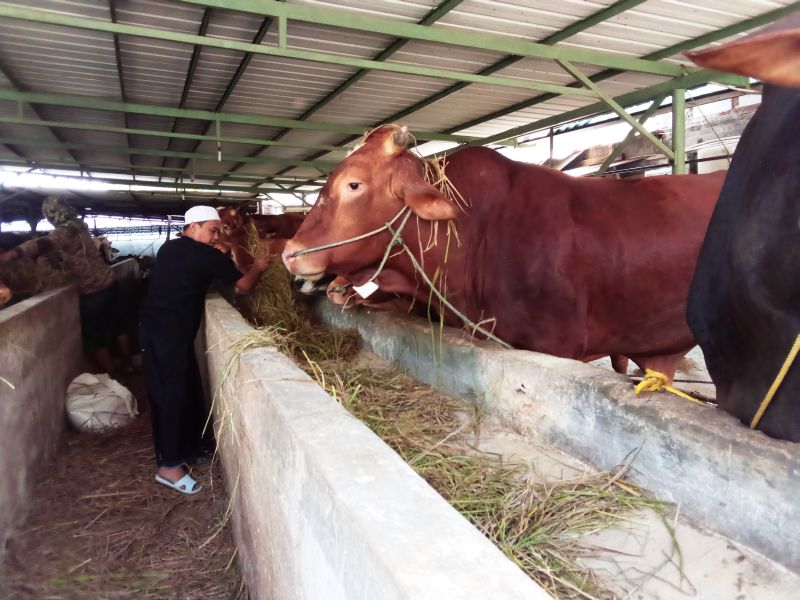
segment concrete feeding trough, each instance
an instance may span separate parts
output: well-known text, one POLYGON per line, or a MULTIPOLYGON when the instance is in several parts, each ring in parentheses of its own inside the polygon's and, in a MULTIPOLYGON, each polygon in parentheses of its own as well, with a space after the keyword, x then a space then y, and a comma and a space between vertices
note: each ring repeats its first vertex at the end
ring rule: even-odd
POLYGON ((406 315, 360 308, 346 311, 325 301, 317 304, 317 314, 327 325, 358 330, 367 346, 382 357, 406 370, 412 376, 451 396, 469 400, 500 419, 511 430, 561 450, 600 469, 611 470, 633 452, 637 454, 629 477, 662 499, 677 503, 682 513, 698 523, 759 552, 796 573, 800 567, 800 445, 773 439, 747 428, 736 419, 712 407, 703 407, 666 393, 635 395, 630 378, 589 364, 526 351, 501 349, 493 344, 471 340, 458 330, 446 328, 441 336, 424 320, 406 315))
MULTIPOLYGON (((201 347, 206 349, 208 383, 213 395, 222 462, 232 498, 232 514, 240 564, 250 593, 255 597, 396 598, 536 598, 548 596, 425 483, 393 451, 339 405, 289 359, 273 348, 257 348, 243 353, 232 368, 230 347, 252 329, 226 301, 214 294, 208 298, 201 347)), ((685 581, 701 582, 705 597, 734 597, 741 592, 754 599, 791 598, 799 582, 792 492, 797 488, 798 449, 747 430, 725 414, 663 395, 635 397, 630 379, 590 365, 529 352, 500 350, 489 344, 470 341, 453 329, 438 340, 424 320, 366 309, 345 312, 323 300, 316 310, 328 325, 357 329, 374 352, 449 395, 469 400, 500 421, 512 435, 496 437, 487 451, 506 453, 512 436, 514 446, 543 444, 609 471, 638 449, 630 477, 662 498, 677 503, 681 514, 672 534, 656 516, 636 515, 632 521, 650 520, 647 536, 658 537, 644 553, 636 534, 617 529, 590 537, 589 544, 636 555, 633 567, 617 579, 630 592, 628 573, 664 562, 663 548, 675 543, 675 534, 688 545, 681 553, 688 564, 650 578, 646 598, 673 598, 685 581), (726 536, 682 525, 685 516, 726 536)), ((584 564, 607 575, 608 563, 590 558, 584 564)), ((556 468, 566 472, 572 468, 562 455, 556 468)))
POLYGON ((231 497, 234 531, 239 560, 249 593, 256 598, 324 598, 328 600, 423 599, 542 599, 550 597, 426 483, 399 456, 327 394, 288 358, 273 348, 257 348, 243 353, 231 369, 230 346, 252 329, 237 311, 218 295, 207 300, 203 344, 207 349, 207 374, 213 394, 218 447, 231 497))

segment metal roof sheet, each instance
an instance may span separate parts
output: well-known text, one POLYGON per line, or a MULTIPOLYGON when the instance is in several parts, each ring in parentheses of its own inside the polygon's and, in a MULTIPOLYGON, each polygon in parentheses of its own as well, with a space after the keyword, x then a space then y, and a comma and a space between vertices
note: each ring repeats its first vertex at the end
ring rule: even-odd
MULTIPOLYGON (((253 12, 249 3, 193 0, 8 0, 0 4, 0 139, 24 139, 28 144, 0 142, 0 163, 54 166, 78 164, 96 174, 114 168, 159 180, 203 174, 203 180, 236 187, 261 181, 265 189, 275 177, 317 178, 327 165, 340 160, 359 133, 382 122, 396 119, 412 127, 426 152, 450 148, 461 138, 494 138, 558 124, 559 119, 585 117, 599 110, 595 96, 548 94, 549 86, 571 86, 575 79, 551 59, 505 50, 521 42, 554 43, 571 57, 578 50, 612 53, 614 58, 655 57, 664 65, 689 64, 674 47, 700 37, 700 45, 714 44, 714 32, 798 3, 787 0, 656 0, 617 2, 601 0, 322 0, 265 1, 259 5, 288 11, 285 51, 280 50, 281 33, 277 16, 253 12), (435 36, 397 37, 407 27, 424 22, 435 36), (29 93, 50 94, 33 102, 13 100, 29 93), (472 82, 459 79, 482 74, 492 79, 472 82), (364 29, 353 28, 355 16, 367 19, 364 29), (219 134, 223 161, 216 160, 219 134), (312 17, 295 18, 302 9, 312 17), (444 139, 426 143, 427 136, 444 139)), ((669 76, 622 70, 615 73, 577 58, 570 61, 588 75, 600 75, 599 88, 612 97, 631 96, 669 80, 669 76)), ((175 213, 182 201, 175 190, 158 196, 161 206, 175 213)), ((142 210, 134 196, 116 195, 114 209, 142 210)), ((26 207, 2 200, 0 191, 0 219, 26 207)))

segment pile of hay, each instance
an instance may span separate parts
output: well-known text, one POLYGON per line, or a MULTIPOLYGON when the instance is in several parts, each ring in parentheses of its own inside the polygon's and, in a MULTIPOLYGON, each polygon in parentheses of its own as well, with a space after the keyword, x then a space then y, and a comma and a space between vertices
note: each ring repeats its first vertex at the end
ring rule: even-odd
POLYGON ((646 508, 664 513, 666 504, 645 496, 635 484, 623 480, 627 466, 614 473, 601 473, 559 482, 539 481, 528 466, 504 462, 500 457, 479 452, 470 446, 464 435, 479 426, 480 416, 472 404, 452 399, 398 372, 374 372, 358 367, 352 359, 360 346, 357 333, 329 330, 314 324, 292 294, 287 272, 276 267, 264 278, 247 305, 250 317, 261 327, 239 342, 231 358, 231 365, 242 350, 263 345, 274 345, 290 356, 352 414, 367 424, 434 488, 537 582, 557 598, 590 598, 607 596, 604 583, 580 564, 580 558, 588 552, 581 547, 581 536, 615 525, 635 511, 646 508))

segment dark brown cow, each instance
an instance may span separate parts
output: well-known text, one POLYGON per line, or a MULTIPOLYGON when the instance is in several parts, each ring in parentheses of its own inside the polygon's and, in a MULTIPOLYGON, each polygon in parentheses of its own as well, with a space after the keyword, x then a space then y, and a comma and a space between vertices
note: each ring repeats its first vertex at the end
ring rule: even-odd
POLYGON ((218 208, 221 223, 220 242, 221 249, 229 248, 233 259, 240 271, 245 272, 252 266, 254 258, 249 248, 248 235, 248 227, 254 227, 262 248, 268 257, 275 258, 280 256, 287 240, 291 238, 299 228, 304 218, 301 214, 289 213, 278 215, 246 215, 240 209, 233 207, 218 208))
MULTIPOLYGON (((549 168, 515 162, 490 149, 478 147, 464 149, 447 158, 446 177, 463 197, 463 210, 424 179, 424 162, 406 149, 407 128, 383 126, 369 133, 361 146, 333 170, 315 205, 283 254, 285 265, 296 275, 312 279, 328 271, 359 285, 373 275, 392 237, 387 229, 357 241, 307 254, 300 251, 366 234, 392 221, 396 229, 406 208, 412 214, 400 237, 455 308, 475 322, 494 318, 494 334, 513 346, 583 360, 602 355, 625 355, 643 367, 673 375, 677 360, 695 344, 685 320, 686 296, 698 253, 724 174, 649 177, 633 181, 574 178, 549 168)), ((393 290, 427 304, 430 291, 417 274, 408 255, 395 249, 385 265, 402 276, 393 290)), ((446 323, 461 324, 451 311, 445 310, 446 323)))
POLYGON ((704 353, 709 372, 717 388, 718 407, 774 437, 800 442, 800 367, 796 358, 759 421, 752 422, 800 332, 800 13, 772 26, 771 30, 691 56, 701 66, 755 76, 765 82, 762 103, 745 130, 738 145, 699 258, 689 300, 688 321, 704 353))

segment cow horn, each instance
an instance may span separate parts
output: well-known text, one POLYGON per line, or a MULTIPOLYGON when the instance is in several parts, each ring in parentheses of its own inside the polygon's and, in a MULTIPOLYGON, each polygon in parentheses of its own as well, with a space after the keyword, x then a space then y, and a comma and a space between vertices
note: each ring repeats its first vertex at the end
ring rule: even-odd
POLYGON ((403 151, 407 148, 409 141, 409 134, 408 127, 404 125, 404 126, 398 128, 393 132, 392 141, 394 147, 392 153, 396 154, 403 151))

